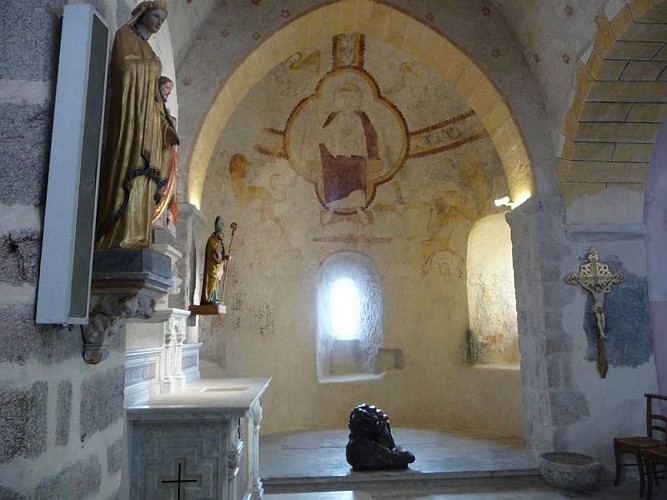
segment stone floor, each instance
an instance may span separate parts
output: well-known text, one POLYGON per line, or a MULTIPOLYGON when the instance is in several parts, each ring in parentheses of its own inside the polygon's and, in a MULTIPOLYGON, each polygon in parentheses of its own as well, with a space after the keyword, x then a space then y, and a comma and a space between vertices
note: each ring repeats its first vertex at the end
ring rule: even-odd
MULTIPOLYGON (((352 472, 345 458, 345 447, 348 438, 346 430, 327 430, 261 437, 260 446, 260 475, 263 480, 266 500, 450 500, 457 499, 518 500, 575 498, 626 499, 638 498, 638 481, 631 479, 623 481, 619 487, 614 487, 609 480, 603 480, 592 495, 567 495, 554 489, 541 478, 535 461, 519 439, 503 439, 474 436, 469 434, 405 428, 392 428, 393 436, 399 446, 414 453, 417 459, 406 471, 352 472)), ((667 484, 663 482, 655 489, 654 500, 667 499, 667 484)))

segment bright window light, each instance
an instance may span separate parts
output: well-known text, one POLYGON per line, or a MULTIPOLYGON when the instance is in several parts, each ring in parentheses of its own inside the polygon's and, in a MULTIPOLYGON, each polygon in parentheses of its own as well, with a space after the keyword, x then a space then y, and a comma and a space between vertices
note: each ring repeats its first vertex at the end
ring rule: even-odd
POLYGON ((331 286, 330 299, 330 311, 332 322, 334 337, 339 340, 350 340, 359 338, 361 319, 361 300, 358 287, 354 280, 347 277, 343 277, 335 280, 331 286))

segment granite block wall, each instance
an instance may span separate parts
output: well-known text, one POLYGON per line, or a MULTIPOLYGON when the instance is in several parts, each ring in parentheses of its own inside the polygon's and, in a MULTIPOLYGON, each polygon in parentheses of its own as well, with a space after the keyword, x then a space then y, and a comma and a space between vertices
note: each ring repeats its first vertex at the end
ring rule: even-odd
POLYGON ((120 492, 121 478, 122 437, 124 430, 123 387, 124 339, 116 339, 110 359, 101 366, 87 366, 82 357, 82 339, 80 327, 35 325, 35 303, 38 286, 43 212, 46 196, 60 31, 64 1, 14 0, 4 4, 0 24, 5 49, 0 52, 0 326, 0 480, 0 499, 112 498, 120 492))

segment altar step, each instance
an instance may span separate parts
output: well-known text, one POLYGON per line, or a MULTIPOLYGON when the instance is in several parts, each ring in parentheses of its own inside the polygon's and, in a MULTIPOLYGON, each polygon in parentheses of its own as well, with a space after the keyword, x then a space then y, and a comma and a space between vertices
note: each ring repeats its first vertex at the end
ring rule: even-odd
MULTIPOLYGON (((421 492, 425 494, 436 492, 440 494, 455 493, 516 491, 521 490, 538 491, 551 489, 544 481, 537 469, 441 472, 422 472, 409 470, 395 471, 352 472, 346 476, 292 477, 263 477, 262 481, 265 492, 271 500, 273 495, 279 495, 276 500, 286 494, 336 492, 352 491, 357 492, 371 491, 376 492, 408 492, 412 495, 421 492)), ((329 495, 332 499, 340 497, 329 495)))
MULTIPOLYGON (((597 499, 604 500, 625 500, 638 498, 638 481, 623 482, 620 486, 614 487, 611 480, 602 481, 594 492, 586 494, 575 494, 558 491, 536 476, 529 477, 496 477, 487 481, 464 479, 449 482, 445 481, 438 486, 423 484, 407 484, 401 485, 389 483, 373 485, 364 489, 329 491, 316 490, 308 492, 264 493, 263 500, 562 500, 566 498, 585 500, 597 499)), ((664 499, 667 491, 661 484, 656 488, 654 498, 664 499)))

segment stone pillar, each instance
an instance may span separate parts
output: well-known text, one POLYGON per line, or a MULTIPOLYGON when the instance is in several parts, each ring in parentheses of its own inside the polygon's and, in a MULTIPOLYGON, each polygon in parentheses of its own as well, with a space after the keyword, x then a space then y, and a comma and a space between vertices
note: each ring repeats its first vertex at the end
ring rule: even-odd
POLYGON ((517 317, 521 358, 521 369, 527 441, 536 455, 556 449, 568 449, 568 427, 590 415, 586 397, 574 384, 572 377, 572 338, 564 330, 562 322, 562 311, 570 299, 571 291, 563 281, 562 262, 572 252, 565 238, 563 208, 557 200, 534 197, 507 214, 507 220, 511 229, 517 305, 517 317))
MULTIPOLYGON (((0 498, 123 498, 121 464, 124 442, 123 370, 124 330, 119 331, 109 346, 108 360, 93 368, 82 360, 83 342, 80 327, 35 324, 35 299, 38 287, 46 182, 50 168, 49 159, 58 59, 64 2, 16 1, 3 3, 4 10, 1 25, 3 48, 0 58, 0 131, 3 166, 0 170, 3 215, 0 219, 0 287, 0 320, 3 326, 0 332, 0 380, 0 436, 0 498)), ((96 5, 105 18, 110 18, 117 2, 97 1, 96 5)))

